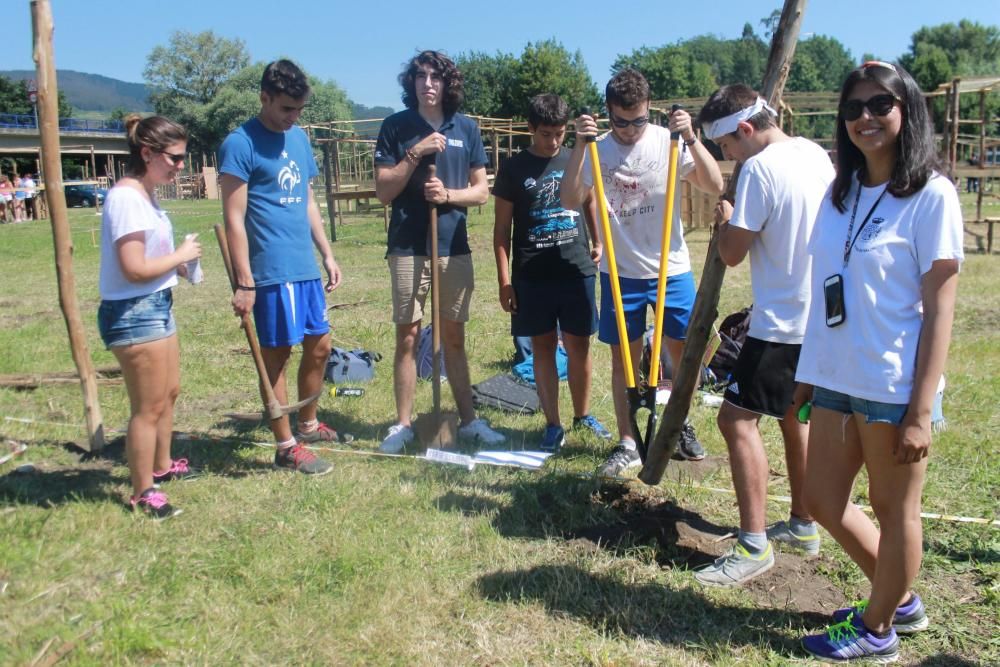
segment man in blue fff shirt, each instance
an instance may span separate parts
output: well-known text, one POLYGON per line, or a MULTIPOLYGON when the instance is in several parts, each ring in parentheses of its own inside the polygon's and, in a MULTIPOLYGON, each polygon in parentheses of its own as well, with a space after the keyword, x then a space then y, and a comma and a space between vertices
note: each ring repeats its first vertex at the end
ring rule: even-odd
MULTIPOLYGON (((279 60, 266 66, 261 82, 260 113, 229 134, 220 149, 220 167, 225 225, 236 281, 232 304, 237 317, 252 311, 267 373, 279 403, 288 404, 285 371, 292 347, 301 343, 303 351, 298 373, 299 397, 316 395, 322 389, 323 372, 331 350, 325 296, 340 284, 342 276, 324 232, 322 219, 310 181, 318 172, 306 132, 295 125, 311 94, 306 75, 291 61, 279 60), (318 249, 328 278, 324 285, 312 248, 318 249)), ((338 439, 337 432, 318 420, 316 401, 299 410, 294 436, 287 416, 270 422, 277 445, 274 467, 318 475, 331 471, 331 465, 312 454, 303 444, 338 439)))
POLYGON ((464 338, 474 284, 473 267, 466 226, 467 207, 485 204, 489 195, 485 166, 487 162, 477 123, 457 111, 464 99, 463 77, 451 60, 437 51, 423 51, 411 59, 399 76, 405 110, 386 118, 380 130, 374 158, 377 198, 384 204, 392 203, 387 255, 391 279, 396 342, 394 361, 394 389, 398 421, 390 429, 380 448, 385 453, 399 453, 415 436, 411 423, 416 377, 415 357, 426 297, 430 286, 430 242, 437 243, 439 255, 441 322, 444 364, 461 420, 458 436, 494 446, 505 439, 474 413, 464 338), (429 205, 438 206, 438 239, 429 239, 429 205), (430 177, 429 166, 436 165, 436 177, 430 177))

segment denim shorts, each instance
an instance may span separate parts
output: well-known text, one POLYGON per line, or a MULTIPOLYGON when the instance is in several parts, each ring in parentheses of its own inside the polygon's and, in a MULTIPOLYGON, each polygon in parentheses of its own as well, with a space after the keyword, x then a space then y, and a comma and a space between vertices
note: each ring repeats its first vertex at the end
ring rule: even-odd
MULTIPOLYGON (((865 416, 866 423, 885 423, 898 426, 902 421, 908 409, 908 404, 887 403, 858 398, 842 393, 815 386, 812 401, 814 407, 820 407, 845 414, 859 413, 865 416)), ((931 416, 931 423, 937 428, 943 426, 945 419, 943 413, 943 392, 938 392, 935 396, 931 416)))
POLYGON ((98 325, 101 337, 107 348, 128 346, 150 342, 176 334, 176 325, 172 312, 172 290, 168 288, 150 294, 121 300, 102 300, 98 313, 98 325))

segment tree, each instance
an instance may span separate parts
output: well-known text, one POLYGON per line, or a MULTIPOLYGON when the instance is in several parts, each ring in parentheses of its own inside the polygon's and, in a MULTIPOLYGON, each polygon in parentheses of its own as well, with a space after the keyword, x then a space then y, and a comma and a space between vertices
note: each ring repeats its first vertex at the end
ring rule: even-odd
MULTIPOLYGON (((203 143, 214 150, 230 132, 248 119, 256 115, 260 108, 260 81, 267 63, 259 62, 245 68, 230 78, 222 85, 209 103, 201 106, 198 111, 199 123, 198 127, 203 143)), ((344 91, 332 81, 323 81, 307 74, 311 90, 309 101, 300 118, 300 124, 318 123, 351 118, 351 103, 344 91)))
POLYGON ((523 110, 519 112, 516 100, 518 61, 512 54, 498 52, 494 55, 474 51, 467 54, 460 54, 455 60, 456 65, 463 75, 465 96, 463 111, 475 115, 508 118, 523 114, 523 110))
POLYGON ((583 60, 582 53, 578 50, 572 55, 555 38, 535 43, 528 43, 525 47, 516 69, 517 111, 514 115, 524 118, 527 101, 533 96, 544 93, 552 93, 560 95, 574 113, 582 107, 599 108, 601 103, 601 96, 583 60))
POLYGON ((815 35, 798 43, 790 72, 788 90, 806 92, 839 90, 848 74, 857 66, 848 49, 835 38, 819 35, 815 35), (797 79, 797 68, 813 70, 808 73, 804 71, 798 75, 803 87, 792 84, 797 79))
MULTIPOLYGON (((0 113, 31 115, 35 112, 28 96, 28 82, 22 79, 14 81, 0 74, 0 113)), ((58 112, 60 118, 70 118, 73 114, 73 108, 66 98, 61 89, 58 93, 58 112)))
POLYGON ((185 31, 175 31, 171 35, 167 46, 155 46, 148 56, 144 74, 147 84, 153 89, 150 98, 156 112, 181 123, 187 127, 191 136, 191 146, 197 150, 214 150, 215 147, 201 131, 206 123, 206 106, 214 100, 222 87, 230 78, 249 64, 250 59, 242 39, 231 40, 217 36, 211 30, 195 34, 185 31))
MULTIPOLYGON (((922 27, 912 35, 910 49, 900 59, 900 63, 912 73, 917 59, 923 55, 926 60, 940 61, 941 53, 947 58, 951 71, 956 75, 977 75, 1000 74, 1000 29, 996 26, 985 26, 973 21, 963 20, 956 24, 943 24, 932 27, 922 27)), ((936 88, 944 79, 933 82, 928 88, 936 88)))

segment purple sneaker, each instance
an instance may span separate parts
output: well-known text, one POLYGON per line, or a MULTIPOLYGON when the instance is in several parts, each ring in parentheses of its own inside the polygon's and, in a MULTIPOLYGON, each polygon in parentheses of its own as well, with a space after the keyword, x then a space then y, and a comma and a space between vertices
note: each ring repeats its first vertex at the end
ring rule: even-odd
POLYGON ((825 633, 807 636, 802 639, 802 646, 812 656, 824 662, 834 662, 865 661, 883 664, 899 661, 899 640, 895 630, 891 629, 885 637, 880 637, 871 632, 863 623, 859 615, 851 614, 848 619, 829 627, 825 633))
MULTIPOLYGON (((892 625, 897 634, 904 635, 913 634, 925 630, 929 627, 929 621, 922 601, 916 593, 912 593, 908 601, 898 606, 893 616, 892 625)), ((866 599, 854 602, 852 606, 836 610, 833 614, 834 623, 844 622, 852 613, 859 616, 863 614, 870 602, 866 599)))

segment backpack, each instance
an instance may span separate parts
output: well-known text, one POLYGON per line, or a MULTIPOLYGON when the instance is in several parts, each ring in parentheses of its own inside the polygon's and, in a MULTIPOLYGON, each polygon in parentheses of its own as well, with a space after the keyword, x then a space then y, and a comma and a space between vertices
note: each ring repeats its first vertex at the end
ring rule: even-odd
POLYGON ((718 381, 726 382, 729 377, 746 339, 750 325, 752 313, 752 305, 727 316, 718 327, 718 331, 721 342, 708 364, 708 369, 718 381))
POLYGON ((328 360, 324 376, 327 381, 332 383, 353 382, 370 382, 374 377, 375 370, 374 364, 382 358, 378 353, 357 349, 347 351, 333 346, 328 360))
MULTIPOLYGON (((427 325, 422 329, 416 351, 416 365, 418 378, 423 379, 431 379, 433 372, 433 350, 432 329, 432 325, 427 325)), ((440 377, 445 380, 447 376, 446 372, 444 354, 442 344, 441 356, 440 377)))

